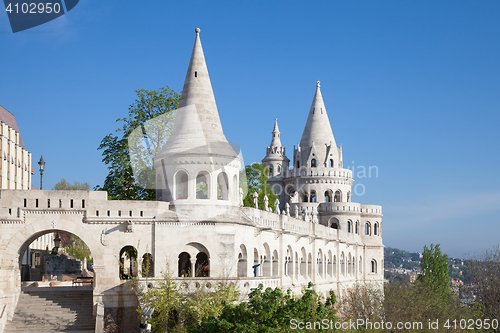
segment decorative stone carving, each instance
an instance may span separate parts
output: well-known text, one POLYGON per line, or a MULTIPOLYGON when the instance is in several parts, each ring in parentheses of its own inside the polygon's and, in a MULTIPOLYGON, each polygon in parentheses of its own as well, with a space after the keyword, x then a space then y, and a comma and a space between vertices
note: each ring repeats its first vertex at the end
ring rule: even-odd
POLYGON ((239 188, 239 206, 242 207, 243 207, 244 203, 243 202, 243 190, 240 186, 239 188))
POLYGON ((274 212, 277 214, 280 214, 280 210, 279 208, 280 202, 278 198, 277 197, 275 201, 274 205, 275 203, 275 208, 274 212))
POLYGON ((258 209, 258 196, 257 192, 254 192, 253 196, 254 208, 257 209, 258 209))
POLYGON ((290 204, 287 202, 285 205, 285 209, 287 217, 288 216, 290 216, 290 204))
POLYGON ((129 219, 126 223, 126 227, 125 232, 129 233, 133 232, 133 222, 130 220, 129 219))
POLYGON ((263 201, 264 199, 264 211, 269 211, 269 207, 268 204, 269 200, 267 196, 268 195, 265 195, 263 201))

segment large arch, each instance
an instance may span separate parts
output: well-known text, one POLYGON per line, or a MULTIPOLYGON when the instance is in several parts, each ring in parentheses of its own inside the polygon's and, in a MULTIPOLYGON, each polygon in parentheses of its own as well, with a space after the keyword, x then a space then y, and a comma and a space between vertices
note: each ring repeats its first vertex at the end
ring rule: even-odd
POLYGON ((238 255, 237 273, 238 277, 247 277, 248 268, 247 257, 247 252, 246 248, 244 244, 240 244, 240 251, 238 255))

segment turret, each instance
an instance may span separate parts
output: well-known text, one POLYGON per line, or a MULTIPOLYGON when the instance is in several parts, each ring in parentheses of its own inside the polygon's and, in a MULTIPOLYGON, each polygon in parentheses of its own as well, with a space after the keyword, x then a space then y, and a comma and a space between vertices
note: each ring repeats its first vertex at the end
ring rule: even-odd
POLYGON ((206 209, 195 208, 198 205, 204 205, 208 207, 239 206, 239 174, 242 160, 228 142, 223 132, 207 68, 199 35, 201 29, 197 28, 195 41, 172 132, 166 144, 154 159, 154 165, 156 172, 157 200, 172 202, 176 210, 180 208, 194 216, 206 214, 206 209))

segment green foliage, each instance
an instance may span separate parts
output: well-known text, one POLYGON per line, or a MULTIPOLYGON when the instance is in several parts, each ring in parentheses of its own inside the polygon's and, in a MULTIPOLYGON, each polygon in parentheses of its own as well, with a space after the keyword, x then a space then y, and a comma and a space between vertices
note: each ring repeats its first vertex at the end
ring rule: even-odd
POLYGON ((85 257, 90 264, 93 260, 90 250, 83 240, 82 240, 77 236, 73 234, 67 233, 67 242, 62 243, 62 247, 64 247, 68 255, 83 261, 85 257))
POLYGON ((267 184, 268 174, 268 170, 264 167, 262 163, 255 163, 245 166, 245 171, 246 177, 240 176, 240 186, 244 191, 244 193, 247 193, 243 201, 245 207, 254 207, 253 198, 254 191, 258 193, 258 205, 259 209, 264 210, 264 196, 267 195, 269 202, 269 206, 274 211, 274 205, 275 201, 278 197, 274 192, 267 184))
MULTIPOLYGON (((241 303, 237 305, 226 304, 223 309, 221 314, 218 318, 214 317, 207 317, 202 320, 200 324, 191 326, 188 331, 192 333, 232 332, 237 333, 242 332, 283 332, 290 331, 291 322, 294 318, 298 322, 319 322, 326 318, 335 322, 338 320, 334 306, 336 301, 334 293, 330 290, 330 297, 323 303, 319 295, 312 289, 313 285, 309 283, 308 287, 302 290, 302 297, 293 296, 289 289, 285 294, 278 288, 273 289, 269 288, 263 291, 263 287, 261 283, 258 288, 253 289, 249 295, 249 301, 241 303)), ((321 328, 316 331, 323 331, 321 328)))
POLYGON ((151 158, 156 155, 166 142, 171 131, 175 114, 172 110, 178 109, 179 95, 168 87, 164 87, 159 89, 150 91, 144 89, 136 90, 137 96, 136 100, 129 108, 128 118, 118 118, 116 122, 123 122, 123 126, 115 131, 121 133, 120 137, 112 133, 103 138, 97 150, 102 150, 103 161, 108 167, 109 172, 102 187, 97 185, 94 190, 103 190, 108 192, 109 199, 130 200, 155 200, 155 189, 137 185, 138 183, 145 184, 154 184, 154 171, 151 165, 151 158), (132 162, 134 162, 134 167, 137 171, 134 178, 134 171, 132 162), (158 116, 158 121, 148 121, 158 116), (147 143, 143 138, 147 134, 147 143))
MULTIPOLYGON (((175 279, 167 267, 161 279, 155 279, 153 283, 146 279, 148 285, 145 291, 141 289, 141 281, 137 277, 130 280, 129 285, 138 295, 141 304, 154 307, 154 312, 150 322, 152 326, 152 332, 187 332, 187 326, 191 324, 198 324, 205 317, 218 317, 226 305, 235 303, 239 298, 239 292, 237 288, 234 284, 223 280, 215 285, 213 291, 207 290, 204 286, 192 293, 188 293, 184 291, 184 281, 179 279, 175 279)), ((139 265, 143 268, 141 272, 144 277, 144 272, 150 270, 146 265, 139 265)), ((142 315, 142 310, 139 306, 138 311, 139 315, 142 315)))
POLYGON ((435 246, 432 243, 429 249, 424 245, 423 257, 421 261, 421 266, 422 272, 418 277, 419 280, 433 291, 436 297, 442 297, 447 298, 451 291, 450 286, 450 278, 448 264, 448 257, 446 254, 442 255, 439 244, 435 246))
POLYGON ((53 190, 77 190, 88 191, 90 187, 90 186, 87 182, 83 183, 80 183, 76 181, 72 185, 63 178, 59 182, 54 185, 53 190))

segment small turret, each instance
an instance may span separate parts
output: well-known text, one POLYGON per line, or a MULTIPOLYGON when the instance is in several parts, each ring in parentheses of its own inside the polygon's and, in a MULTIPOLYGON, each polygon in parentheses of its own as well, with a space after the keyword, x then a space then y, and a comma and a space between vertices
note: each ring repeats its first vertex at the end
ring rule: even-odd
POLYGON ((269 173, 269 178, 283 179, 285 173, 288 169, 290 160, 286 157, 285 152, 285 147, 282 146, 280 138, 280 132, 278 127, 277 118, 275 120, 274 128, 272 132, 272 138, 270 146, 266 150, 266 155, 262 162, 264 166, 268 169, 269 173))

